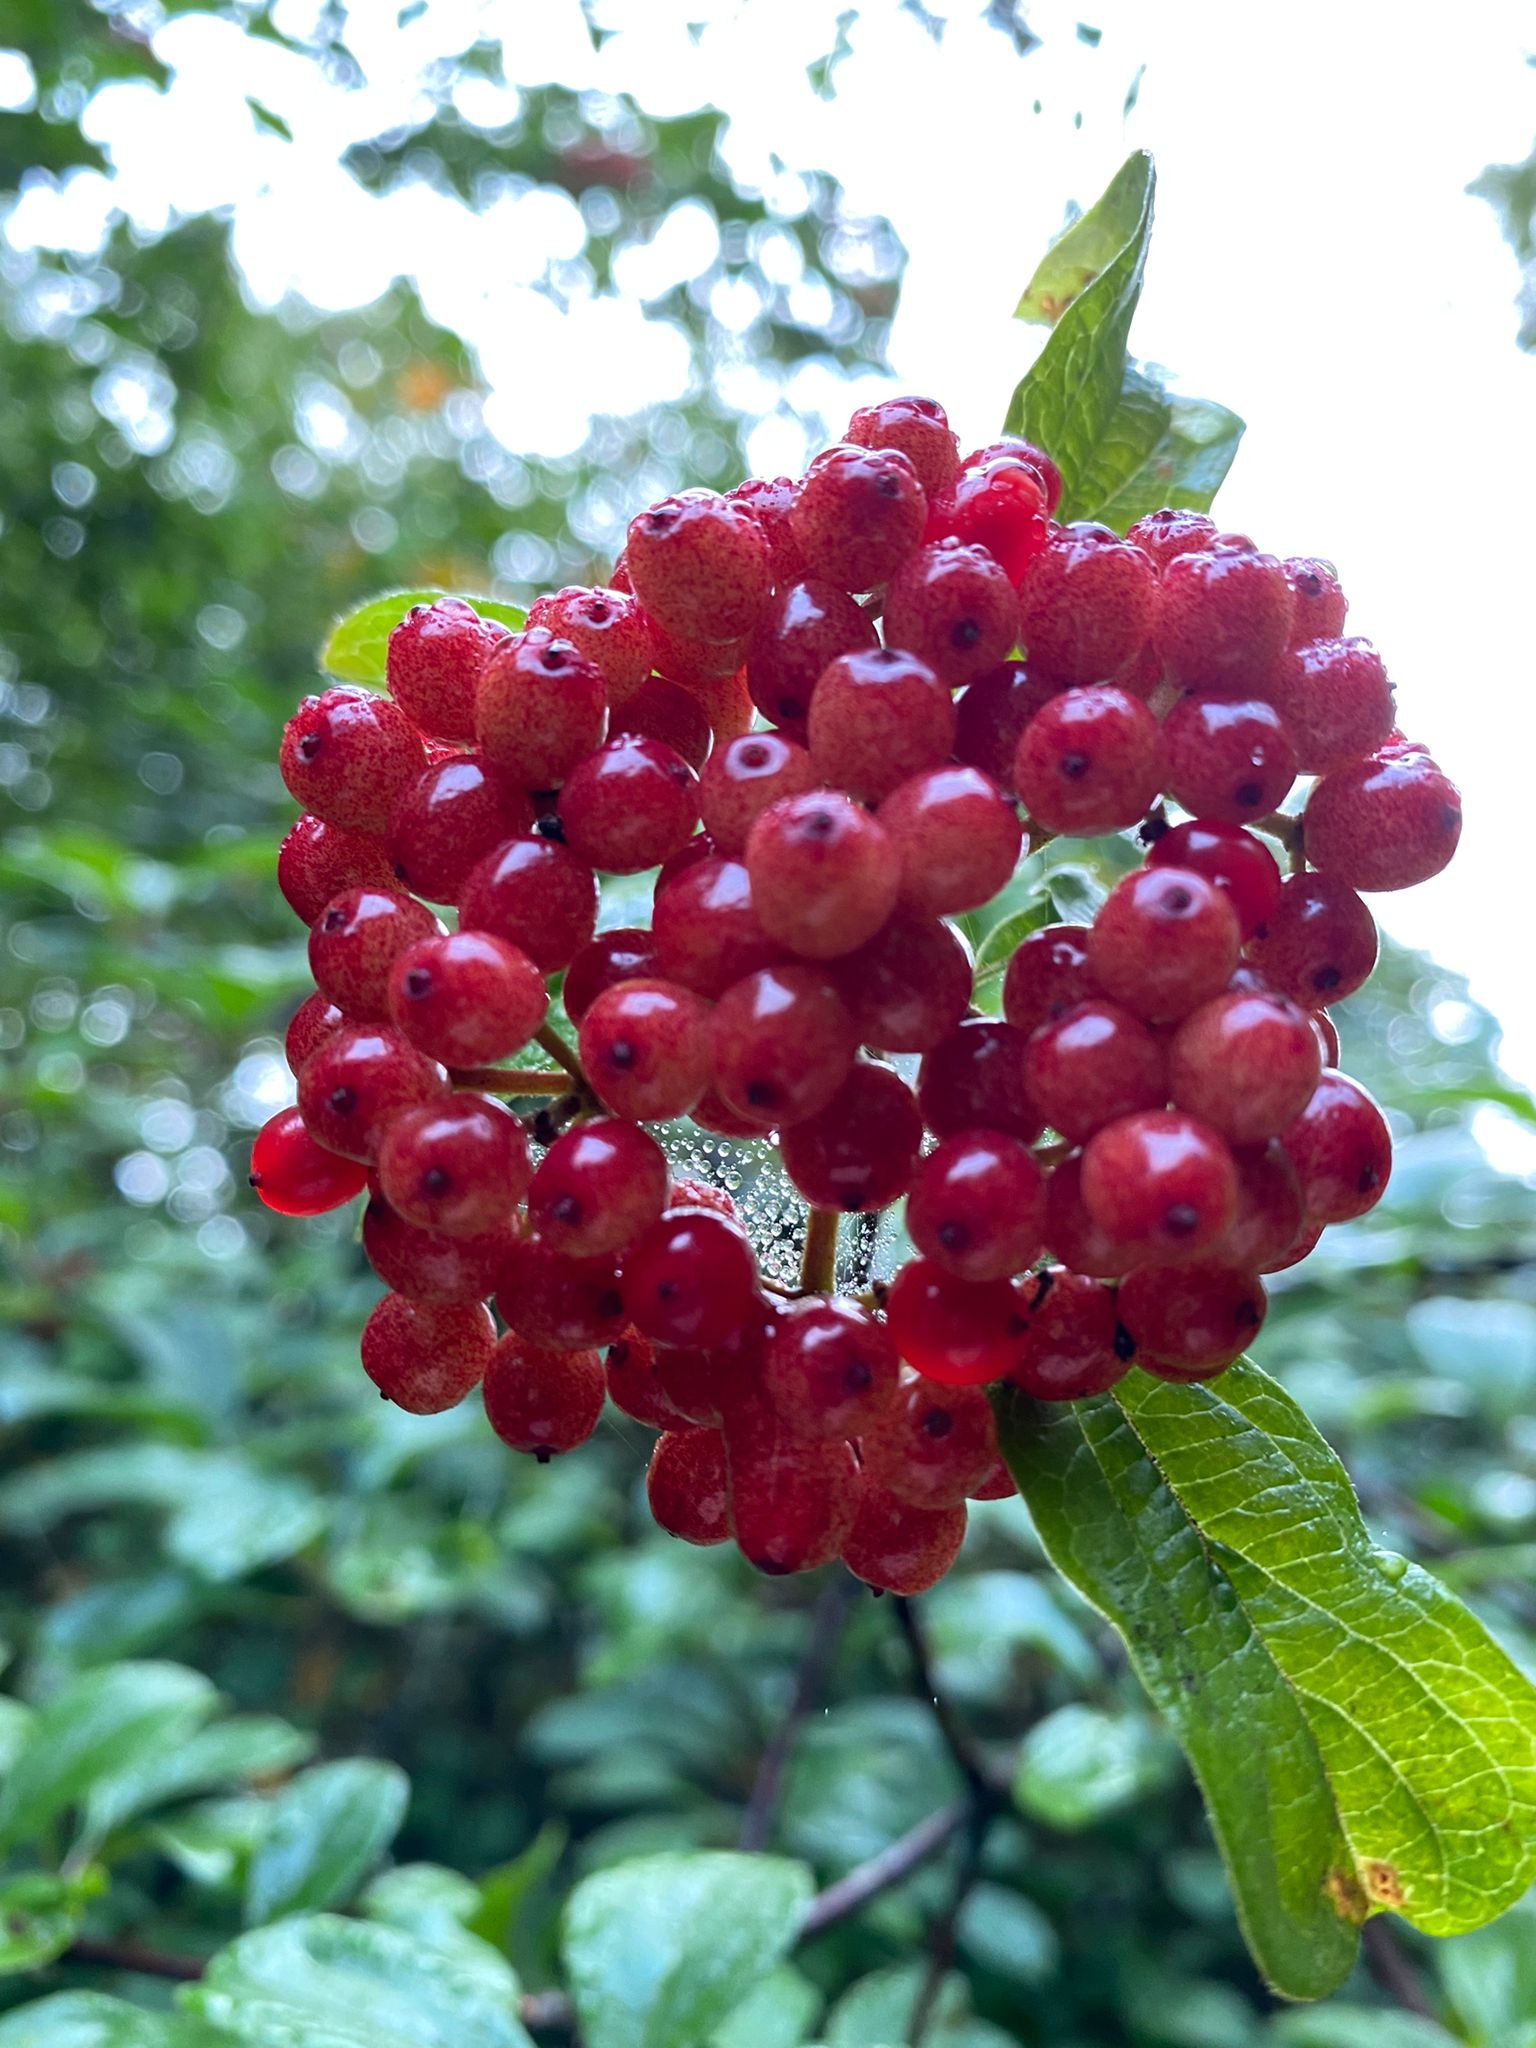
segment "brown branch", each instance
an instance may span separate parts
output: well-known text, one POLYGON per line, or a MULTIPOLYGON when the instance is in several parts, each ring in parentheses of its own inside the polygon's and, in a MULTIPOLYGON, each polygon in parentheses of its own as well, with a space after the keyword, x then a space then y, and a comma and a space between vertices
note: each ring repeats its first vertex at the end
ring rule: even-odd
POLYGON ((935 1683, 926 1637, 911 1600, 900 1595, 892 1602, 896 1618, 906 1642, 917 1689, 933 1716, 950 1755, 961 1772, 973 1800, 988 1804, 1004 1788, 997 1774, 972 1739, 935 1683))
POLYGON ((587 1092, 591 1092, 589 1083, 576 1053, 551 1026, 545 1024, 535 1035, 535 1042, 587 1092))
POLYGON ((802 1256, 800 1283, 802 1293, 831 1292, 835 1285, 836 1254, 841 1216, 836 1209, 813 1207, 808 1214, 802 1256))
POLYGON ((996 1809, 992 1796, 971 1802, 964 1852, 959 1864, 947 1908, 931 1927, 928 1937, 929 1960, 912 2009, 906 2036, 907 2048, 922 2048, 946 1976, 954 1961, 959 1918, 972 1888, 980 1877, 985 1843, 996 1809))
POLYGON ((450 1080, 454 1086, 515 1097, 558 1096, 570 1090, 571 1078, 566 1070, 522 1070, 488 1066, 450 1069, 450 1080))
POLYGON ((759 1761, 737 1842, 742 1851, 756 1851, 766 1846, 775 1816, 784 1769, 800 1727, 823 1693, 858 1583, 849 1575, 841 1572, 822 1592, 813 1611, 807 1641, 797 1669, 789 1703, 759 1761))
POLYGON ((902 1882, 939 1851, 968 1820, 971 1803, 959 1799, 929 1815, 890 1845, 820 1892, 811 1903, 801 1927, 801 1939, 813 1936, 861 1911, 877 1897, 902 1882))

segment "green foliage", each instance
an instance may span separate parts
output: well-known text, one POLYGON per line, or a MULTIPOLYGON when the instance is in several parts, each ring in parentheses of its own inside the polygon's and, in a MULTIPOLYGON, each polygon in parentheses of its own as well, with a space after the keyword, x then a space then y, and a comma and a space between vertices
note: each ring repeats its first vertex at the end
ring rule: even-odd
POLYGON ((1526 351, 1536 349, 1536 147, 1529 157, 1515 165, 1490 164, 1467 188, 1471 193, 1487 201, 1498 218, 1500 229, 1521 267, 1519 346, 1526 351))
MULTIPOLYGON (((386 678, 387 642, 394 628, 414 605, 429 604, 443 592, 434 590, 416 590, 387 593, 359 606, 337 621, 322 644, 317 664, 324 673, 341 681, 382 687, 386 678)), ((514 629, 524 624, 525 610, 474 593, 470 600, 481 614, 514 629)))

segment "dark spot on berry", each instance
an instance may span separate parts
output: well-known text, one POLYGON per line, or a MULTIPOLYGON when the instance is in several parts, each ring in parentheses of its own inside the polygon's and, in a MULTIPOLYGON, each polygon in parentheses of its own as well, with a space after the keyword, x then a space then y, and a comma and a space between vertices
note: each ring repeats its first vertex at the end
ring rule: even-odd
POLYGON ((565 833, 562 821, 557 815, 551 813, 540 816, 536 821, 534 831, 544 839, 563 844, 565 840, 565 833))
POLYGON ((893 499, 900 495, 901 486, 899 477, 890 471, 883 471, 876 477, 874 487, 877 494, 887 499, 893 499))
POLYGON ((1372 1165, 1368 1165, 1361 1170, 1357 1180, 1357 1189, 1362 1194, 1372 1192, 1377 1186, 1380 1178, 1378 1170, 1372 1165))
POLYGON ((598 1308, 600 1315, 606 1319, 616 1317, 622 1313, 623 1304, 622 1297, 616 1288, 608 1288, 601 1293, 598 1300, 598 1308))
POLYGON ((1314 573, 1308 572, 1297 577, 1297 584, 1300 592, 1309 597, 1315 597, 1321 594, 1322 588, 1322 579, 1314 573))
POLYGON ((338 907, 332 907, 325 912, 321 921, 322 930, 327 933, 333 933, 343 928, 347 921, 347 913, 338 907))
POLYGON ((801 833, 804 838, 819 840, 826 840, 834 834, 836 829, 836 819, 830 811, 822 810, 808 813, 802 822, 801 833))
POLYGON ((669 1302, 677 1296, 679 1289, 676 1282, 668 1279, 663 1279, 656 1285, 656 1294, 658 1301, 669 1302))
POLYGON ((320 734, 314 732, 310 732, 303 735, 299 741, 296 751, 301 759, 307 762, 312 761, 321 750, 322 742, 320 734))
POLYGON ((255 1173, 250 1173, 247 1177, 249 1186, 254 1189, 258 1188, 262 1185, 261 1176, 255 1173))
POLYGON ((553 789, 530 792, 530 801, 537 813, 553 809, 558 801, 559 792, 553 789))
POLYGON ((1029 1325, 1028 1318, 1017 1314, 1012 1314, 1008 1317, 1004 1332, 1010 1337, 1022 1337, 1028 1333, 1029 1325))
POLYGON ((432 992, 433 980, 430 971, 423 967, 414 967, 406 971, 403 982, 404 992, 408 997, 419 1000, 432 992))
POLYGON ((1182 886, 1177 886, 1164 891, 1161 906, 1163 910, 1177 914, 1184 913, 1192 907, 1193 899, 1190 891, 1182 886))
POLYGON ((1117 1358, 1123 1361, 1130 1361, 1135 1355, 1135 1342, 1131 1334, 1123 1323, 1117 1322, 1113 1343, 1114 1352, 1117 1358))
POLYGON ((1164 1228, 1174 1236, 1188 1236, 1199 1226, 1199 1215, 1194 1205, 1187 1203, 1177 1203, 1170 1206, 1164 1214, 1164 1228))
POLYGON ((396 879, 409 884, 409 877, 407 871, 403 864, 397 861, 392 864, 392 871, 396 879))
POLYGON ((928 1411, 924 1416, 920 1425, 922 1433, 930 1439, 941 1440, 953 1432, 954 1420, 952 1414, 944 1409, 936 1408, 928 1411))
POLYGON ((844 1373, 843 1382, 845 1390, 851 1394, 865 1391, 871 1383, 872 1375, 869 1366, 860 1360, 849 1364, 844 1373))
POLYGON ((1312 977, 1313 986, 1321 994, 1335 989, 1342 979, 1341 969, 1330 965, 1317 970, 1312 977))
POLYGON ((551 1207, 551 1214, 556 1222, 567 1225, 573 1225, 580 1221, 582 1212, 580 1203, 575 1196, 567 1193, 558 1197, 551 1207))
POLYGON ((540 664, 549 672, 559 672, 568 665, 569 650, 565 642, 555 642, 543 650, 540 656, 540 664))
POLYGON ((349 1116, 356 1108, 356 1097, 353 1088, 343 1085, 332 1090, 328 1100, 328 1106, 333 1113, 339 1116, 349 1116))
POLYGON ((781 696, 777 704, 777 711, 780 721, 787 723, 803 716, 806 708, 802 702, 792 697, 781 696))
POLYGON ((585 608, 585 617, 591 625, 602 626, 608 623, 613 615, 612 610, 605 599, 595 599, 588 602, 585 608))
POLYGON ((767 1576, 787 1576, 790 1568, 776 1559, 752 1559, 755 1568, 767 1576))
POLYGON ((1262 801, 1263 791, 1261 783, 1247 782, 1239 786, 1234 793, 1234 801, 1242 808, 1254 808, 1262 801))
POLYGON ((548 1447, 541 1446, 535 1450, 534 1456, 539 1465, 547 1465, 551 1460, 553 1453, 548 1447))
POLYGON ((968 1246, 970 1234, 964 1226, 954 1221, 946 1221, 939 1226, 935 1234, 938 1241, 945 1250, 952 1253, 960 1252, 968 1246))
POLYGON ((608 1348, 607 1359, 610 1368, 622 1368, 629 1362, 632 1346, 625 1340, 619 1340, 608 1348))
POLYGON ((738 757, 742 766, 755 769, 770 765, 770 751, 764 744, 755 742, 742 748, 738 757))
POLYGON ((645 516, 648 529, 654 534, 665 534, 675 522, 677 517, 676 508, 666 507, 659 507, 649 510, 645 516))
POLYGON ((1251 1330, 1258 1327, 1260 1320, 1258 1309, 1252 1301, 1246 1299, 1237 1309, 1234 1316, 1234 1324, 1238 1329, 1251 1330))
POLYGON ((636 1053, 631 1041, 617 1040, 611 1045, 608 1055, 608 1062, 611 1067, 622 1072, 630 1069, 635 1065, 636 1053))
POLYGON ((845 1214, 856 1214, 860 1210, 862 1197, 856 1190, 848 1190, 841 1198, 840 1206, 845 1214))
POLYGON ((958 650, 964 651, 974 646, 980 638, 980 625, 973 619, 965 619, 956 623, 951 629, 950 638, 951 645, 958 650))
POLYGON ((777 1091, 771 1084, 759 1081, 748 1083, 745 1093, 748 1105, 754 1109, 767 1109, 773 1106, 777 1098, 777 1091))
POLYGON ((440 1197, 448 1192, 452 1184, 449 1174, 440 1167, 434 1166, 426 1169, 422 1175, 421 1184, 422 1193, 431 1200, 440 1197))
POLYGON ((1090 764, 1087 755, 1080 751, 1074 750, 1061 755, 1059 765, 1061 774, 1072 780, 1077 780, 1087 773, 1090 764))
POLYGON ((1459 828, 1461 821, 1461 813, 1459 807, 1448 803, 1441 806, 1441 828, 1443 832, 1449 833, 1459 828))

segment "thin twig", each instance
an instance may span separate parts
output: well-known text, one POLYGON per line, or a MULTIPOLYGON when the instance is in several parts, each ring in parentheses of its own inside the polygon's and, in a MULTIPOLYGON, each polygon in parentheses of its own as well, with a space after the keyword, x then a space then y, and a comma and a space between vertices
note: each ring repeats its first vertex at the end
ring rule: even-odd
POLYGON ((902 1882, 939 1851, 968 1820, 971 1802, 959 1799, 929 1815, 887 1847, 820 1892, 811 1903, 801 1927, 801 1938, 813 1936, 857 1913, 877 1897, 902 1882))
POLYGON ((745 1851, 762 1850, 771 1834, 785 1765, 801 1726, 823 1694, 858 1582, 841 1572, 822 1592, 813 1611, 806 1643, 799 1663, 789 1703, 761 1757, 739 1833, 738 1847, 745 1851))
POLYGON ((546 1070, 511 1069, 489 1066, 450 1069, 450 1080, 454 1086, 516 1097, 557 1096, 569 1091, 572 1078, 566 1069, 546 1070))
POLYGON ((1362 1948, 1367 1967, 1377 1983, 1399 2007, 1422 2017, 1439 2019, 1423 1990, 1410 1960, 1401 1947, 1390 1920, 1374 1916, 1362 1927, 1362 1948))
POLYGON ((841 1215, 836 1209, 813 1207, 808 1214, 802 1256, 800 1281, 802 1292, 830 1292, 835 1285, 836 1254, 841 1215))
POLYGON ((590 1093, 590 1087, 576 1052, 560 1036, 552 1027, 546 1024, 535 1033, 535 1042, 586 1091, 590 1093))
POLYGON ((896 1619, 907 1644, 917 1689, 929 1708, 950 1753, 975 1800, 989 1802, 1000 1788, 998 1776, 954 1713, 953 1707, 935 1684, 926 1637, 911 1600, 900 1595, 892 1602, 896 1619))
POLYGON ((980 1876, 986 1839, 997 1808, 992 1795, 971 1802, 964 1849, 955 1877, 948 1906, 928 1932, 929 1961, 913 2007, 906 2036, 907 2048, 922 2048, 945 1977, 954 1962, 958 1922, 968 1896, 980 1876))

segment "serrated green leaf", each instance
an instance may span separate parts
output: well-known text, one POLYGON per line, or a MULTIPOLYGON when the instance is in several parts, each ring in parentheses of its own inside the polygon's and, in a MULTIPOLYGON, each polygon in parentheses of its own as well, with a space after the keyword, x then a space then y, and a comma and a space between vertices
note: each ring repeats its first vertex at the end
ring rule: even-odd
POLYGON ((189 1738, 214 1707, 216 1696, 212 1683, 198 1673, 170 1663, 144 1661, 109 1666, 81 1675, 37 1713, 28 1738, 0 1792, 0 1843, 17 1842, 44 1829, 65 1810, 84 1803, 96 1779, 132 1768, 144 1759, 189 1738))
POLYGON ((485 1944, 450 1955, 388 1926, 318 1914, 291 1918, 241 1937, 212 1961, 201 1983, 181 1995, 188 2007, 251 2048, 531 2048, 530 2038, 516 2015, 517 1979, 507 1963, 485 1944))
POLYGON ((1069 500, 1064 492, 1062 517, 1102 521, 1122 533, 1142 515, 1167 505, 1206 511, 1228 472, 1244 431, 1244 422, 1234 413, 1211 401, 1170 394, 1156 370, 1127 362, 1117 405, 1106 421, 1085 468, 1075 477, 1069 500))
POLYGON ((101 1993, 67 1990, 42 1999, 0 2016, 0 2048, 214 2048, 215 2037, 197 2020, 170 2012, 156 2012, 101 1993))
POLYGON ((1166 1781, 1172 1759, 1158 1730, 1139 1717, 1108 1714, 1082 1703, 1072 1703, 1050 1713, 1031 1728, 1022 1746, 1013 1783, 1013 1797, 1022 1812, 1062 1831, 1073 1831, 1087 1827, 1166 1781))
MULTIPOLYGON (((382 687, 386 679, 387 642, 392 631, 415 605, 429 604, 446 594, 439 589, 384 592, 336 620, 317 657, 321 670, 340 681, 382 687)), ((523 609, 494 599, 471 595, 466 598, 482 616, 517 630, 525 623, 523 609)))
POLYGON ((41 1967, 62 1953, 77 1934, 86 1899, 80 1883, 45 1873, 29 1873, 0 1880, 0 1976, 41 1967))
POLYGON ((250 1862, 245 1893, 246 1923, 258 1924, 285 1914, 348 1902, 387 1848, 402 1822, 409 1796, 409 1781, 397 1766, 380 1760, 351 1759, 316 1766, 297 1777, 275 1801, 268 1827, 250 1862))
POLYGON ((132 1817, 169 1803, 241 1782, 287 1772, 305 1760, 314 1748, 314 1738, 275 1716, 244 1716, 213 1723, 174 1746, 139 1757, 130 1765, 94 1781, 86 1800, 85 1837, 95 1842, 132 1817))
POLYGON ((1155 174, 1150 155, 1137 151, 1117 175, 1115 183, 1126 182, 1112 212, 1120 238, 1058 320, 1042 352, 1015 390, 1004 425, 1007 432, 1021 434, 1049 451, 1061 470, 1064 486, 1062 517, 1072 518, 1081 480, 1090 472, 1097 446, 1114 418, 1120 402, 1130 326, 1141 291, 1152 220, 1155 174))
POLYGON ((568 1901, 563 1932, 563 1951, 569 1985, 586 2048, 685 2048, 708 2037, 790 1948, 814 1886, 806 1866, 778 1857, 721 1852, 647 1856, 600 1871, 580 1883, 568 1901))
POLYGON ((1213 1383, 1178 1387, 1133 1373, 1107 1396, 1047 1409, 1012 1395, 999 1402, 1005 1452, 1051 1559, 1121 1630, 1140 1677, 1178 1735, 1201 1782, 1250 1946, 1269 1981, 1290 1997, 1321 1997, 1347 1976, 1366 1913, 1388 1906, 1428 1933, 1446 1934, 1481 1925, 1515 1901, 1536 1872, 1536 1692, 1468 1610, 1424 1571, 1372 1549, 1345 1470, 1292 1399, 1245 1361, 1213 1383))
POLYGON ((1103 272, 1138 229, 1147 201, 1153 176, 1152 160, 1146 152, 1136 152, 1126 160, 1099 199, 1056 238, 1040 261, 1013 314, 1021 321, 1054 327, 1068 309, 1103 272))

